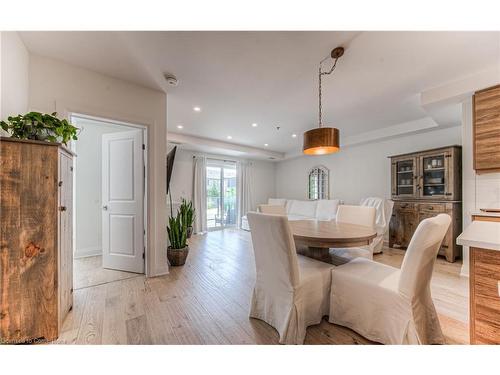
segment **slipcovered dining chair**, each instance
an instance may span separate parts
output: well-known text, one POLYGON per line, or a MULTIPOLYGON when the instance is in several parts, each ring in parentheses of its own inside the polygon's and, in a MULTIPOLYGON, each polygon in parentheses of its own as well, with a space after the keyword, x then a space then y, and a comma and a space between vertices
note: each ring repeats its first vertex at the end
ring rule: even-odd
POLYGON ((286 215, 286 210, 284 206, 280 205, 279 205, 262 204, 258 206, 259 210, 259 212, 267 214, 282 215, 286 215))
POLYGON ((321 323, 323 316, 328 315, 332 265, 296 254, 293 236, 286 216, 273 215, 251 212, 247 214, 250 225, 255 258, 256 274, 256 280, 251 304, 250 317, 262 320, 275 328, 280 335, 279 344, 302 344, 305 338, 307 326, 321 323))
POLYGON ((370 245, 373 254, 377 254, 382 252, 384 237, 389 227, 390 222, 394 204, 393 200, 389 200, 376 197, 369 197, 361 200, 360 205, 363 206, 374 207, 376 210, 375 228, 377 231, 377 236, 370 245))
MULTIPOLYGON (((340 205, 337 212, 336 221, 340 223, 354 224, 364 226, 375 229, 375 225, 376 209, 373 207, 362 206, 340 205)), ((370 245, 362 247, 344 248, 336 248, 330 249, 330 255, 332 262, 337 265, 344 264, 358 257, 362 257, 372 259, 373 255, 370 245)))
POLYGON ((450 225, 451 217, 445 214, 441 214, 435 217, 423 220, 417 228, 406 251, 401 269, 396 268, 363 258, 358 258, 332 270, 332 282, 329 321, 352 329, 370 340, 386 344, 440 344, 445 342, 431 295, 430 283, 436 258, 442 241, 450 225))

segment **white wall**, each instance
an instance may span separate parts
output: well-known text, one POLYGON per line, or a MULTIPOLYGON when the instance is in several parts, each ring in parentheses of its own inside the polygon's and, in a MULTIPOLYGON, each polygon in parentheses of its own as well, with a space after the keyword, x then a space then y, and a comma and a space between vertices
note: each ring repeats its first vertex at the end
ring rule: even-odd
POLYGON ((101 122, 90 121, 82 119, 73 122, 77 127, 81 129, 78 139, 75 143, 75 151, 78 156, 75 160, 75 197, 75 246, 74 257, 77 258, 102 254, 102 144, 102 135, 115 132, 125 131, 129 129, 125 127, 101 122))
POLYGON ((461 144, 461 127, 457 126, 429 132, 405 136, 368 144, 344 147, 338 153, 324 156, 305 156, 283 161, 277 163, 276 172, 276 191, 278 197, 298 199, 307 199, 307 184, 309 170, 316 165, 323 165, 330 169, 330 197, 343 200, 348 204, 358 204, 361 198, 369 196, 376 196, 390 198, 391 194, 391 170, 388 156, 450 145, 461 144))
MULTIPOLYGON (((171 182, 172 198, 173 202, 179 202, 182 197, 191 198, 193 190, 193 155, 200 155, 200 153, 192 151, 182 150, 178 148, 176 154, 171 182)), ((275 185, 275 163, 258 160, 252 160, 254 181, 253 190, 253 210, 259 204, 267 202, 267 199, 275 196, 276 192, 275 185)), ((205 154, 208 157, 225 160, 242 160, 244 159, 219 155, 205 154)), ((169 145, 169 150, 174 146, 169 145)))
POLYGON ((166 257, 166 119, 166 93, 153 90, 55 60, 35 55, 30 55, 29 72, 30 79, 29 104, 31 109, 46 112, 57 111, 59 116, 67 118, 74 112, 148 126, 148 174, 149 178, 148 211, 147 257, 146 270, 148 277, 169 272, 166 257))
POLYGON ((6 120, 8 116, 20 114, 24 113, 28 111, 29 84, 29 54, 24 44, 16 32, 0 32, 0 120, 6 120))

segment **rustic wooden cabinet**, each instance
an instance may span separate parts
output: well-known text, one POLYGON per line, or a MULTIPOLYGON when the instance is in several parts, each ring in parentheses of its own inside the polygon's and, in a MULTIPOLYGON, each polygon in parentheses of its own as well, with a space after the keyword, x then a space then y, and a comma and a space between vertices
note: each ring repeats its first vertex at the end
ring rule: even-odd
POLYGON ((497 172, 500 171, 500 85, 476 92, 473 98, 473 121, 474 169, 479 173, 497 172))
POLYGON ((444 255, 448 261, 454 262, 456 258, 461 257, 461 246, 456 245, 455 240, 460 233, 462 228, 461 179, 461 146, 450 146, 441 148, 391 157, 391 187, 392 197, 395 203, 390 224, 389 237, 389 246, 407 247, 419 223, 426 218, 433 217, 440 213, 446 213, 452 217, 452 223, 442 244, 439 255, 444 255))
POLYGON ((29 342, 41 339, 50 341, 57 338, 62 321, 72 306, 72 230, 72 173, 73 156, 71 152, 58 144, 26 140, 19 140, 8 138, 0 138, 0 231, 1 237, 0 260, 0 342, 16 343, 29 342))

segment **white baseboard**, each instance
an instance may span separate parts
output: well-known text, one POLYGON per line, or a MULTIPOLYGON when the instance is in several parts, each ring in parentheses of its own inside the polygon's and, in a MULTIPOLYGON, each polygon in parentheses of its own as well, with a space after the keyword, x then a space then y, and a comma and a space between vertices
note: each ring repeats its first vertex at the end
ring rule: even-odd
POLYGON ((463 277, 469 278, 469 267, 463 264, 461 268, 460 276, 463 277))
POLYGON ((74 259, 89 257, 94 256, 102 255, 102 250, 100 246, 96 246, 92 247, 89 247, 75 250, 74 255, 74 259))

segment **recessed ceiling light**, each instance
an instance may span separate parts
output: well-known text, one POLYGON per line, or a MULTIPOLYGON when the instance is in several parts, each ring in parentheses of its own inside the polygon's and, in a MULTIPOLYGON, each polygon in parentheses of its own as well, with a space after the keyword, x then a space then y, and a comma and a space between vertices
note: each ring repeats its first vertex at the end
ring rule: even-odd
POLYGON ((230 140, 232 139, 232 136, 228 135, 230 136, 227 136, 227 139, 230 140))
POLYGON ((292 137, 295 138, 298 136, 296 134, 292 134, 292 137))
POLYGON ((195 106, 194 108, 193 106, 193 110, 196 112, 200 112, 201 110, 201 108, 197 106, 195 106))
POLYGON ((256 127, 259 125, 256 123, 252 123, 252 127, 256 127))
POLYGON ((177 125, 178 130, 179 129, 183 129, 183 125, 177 125))
POLYGON ((263 145, 266 147, 269 145, 266 143, 263 145))

